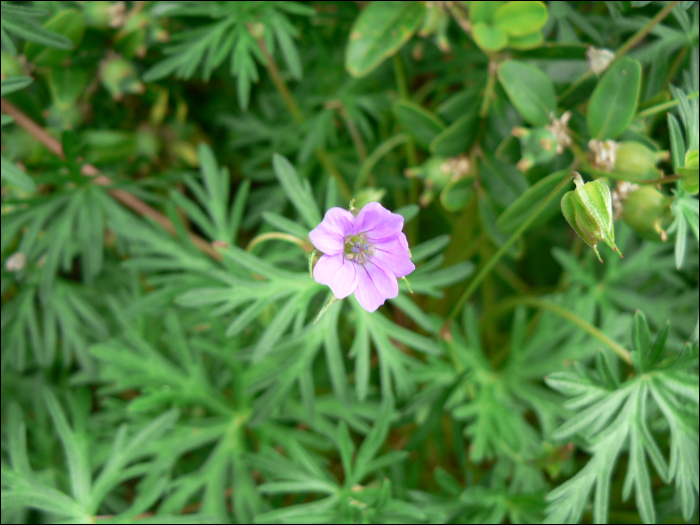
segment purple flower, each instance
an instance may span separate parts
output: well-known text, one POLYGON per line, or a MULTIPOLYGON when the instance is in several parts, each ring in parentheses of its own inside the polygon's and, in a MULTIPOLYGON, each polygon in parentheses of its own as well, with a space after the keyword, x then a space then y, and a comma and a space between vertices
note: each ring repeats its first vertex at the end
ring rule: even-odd
POLYGON ((406 236, 402 231, 404 220, 402 216, 392 213, 377 202, 371 202, 362 208, 357 217, 348 211, 338 207, 329 209, 323 220, 308 236, 316 248, 324 253, 315 266, 313 273, 316 282, 329 286, 337 299, 342 299, 353 293, 362 307, 372 313, 388 299, 398 296, 398 278, 408 275, 416 268, 410 260, 406 236))

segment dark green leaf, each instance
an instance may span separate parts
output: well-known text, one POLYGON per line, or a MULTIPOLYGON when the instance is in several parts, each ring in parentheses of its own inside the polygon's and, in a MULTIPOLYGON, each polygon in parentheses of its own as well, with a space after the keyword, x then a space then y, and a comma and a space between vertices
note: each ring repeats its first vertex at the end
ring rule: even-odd
POLYGON ((550 115, 556 112, 556 96, 552 82, 541 70, 534 66, 514 60, 510 60, 501 64, 498 73, 499 79, 511 101, 524 120, 536 126, 542 126, 548 124, 550 120, 550 115))
POLYGON ((641 66, 639 62, 628 57, 623 57, 606 71, 592 94, 587 111, 587 122, 590 136, 599 140, 614 139, 626 130, 636 111, 640 91, 641 79, 641 66))
POLYGON ((425 10, 424 4, 419 2, 383 1, 376 1, 370 3, 359 16, 352 27, 345 55, 345 66, 348 72, 354 76, 359 77, 365 76, 400 49, 403 45, 416 31, 423 17, 425 10))

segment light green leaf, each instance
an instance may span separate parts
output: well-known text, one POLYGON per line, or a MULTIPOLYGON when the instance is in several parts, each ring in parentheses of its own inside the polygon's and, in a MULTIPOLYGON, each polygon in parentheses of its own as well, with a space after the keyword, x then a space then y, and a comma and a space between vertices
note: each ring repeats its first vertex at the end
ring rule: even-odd
POLYGON ((62 409, 54 394, 47 387, 44 391, 44 397, 50 414, 52 418, 66 455, 66 461, 70 475, 72 491, 77 502, 87 508, 90 504, 90 498, 91 472, 87 452, 79 443, 69 425, 62 409))
POLYGON ((502 30, 482 22, 479 22, 473 25, 472 34, 476 43, 484 50, 493 52, 504 48, 508 42, 508 37, 502 30))
POLYGON ((536 67, 519 61, 511 60, 501 64, 498 71, 498 77, 509 98, 523 119, 536 126, 544 126, 550 122, 550 115, 556 112, 556 97, 553 84, 547 75, 536 67))
POLYGON ((29 77, 18 76, 2 80, 0 86, 2 96, 6 96, 6 95, 24 88, 33 82, 33 79, 29 77))
POLYGON ((500 7, 496 11, 493 17, 494 26, 498 28, 509 36, 520 37, 539 31, 547 21, 548 17, 547 8, 543 2, 535 1, 511 1, 500 7))
POLYGON ((5 180, 23 190, 29 192, 35 191, 36 185, 32 179, 18 167, 3 156, 0 157, 1 167, 1 175, 3 180, 5 180))
POLYGON ((365 76, 400 49, 406 41, 408 41, 418 28, 423 18, 425 7, 422 2, 376 1, 370 3, 362 12, 355 22, 351 30, 345 56, 345 67, 350 74, 356 77, 365 76))

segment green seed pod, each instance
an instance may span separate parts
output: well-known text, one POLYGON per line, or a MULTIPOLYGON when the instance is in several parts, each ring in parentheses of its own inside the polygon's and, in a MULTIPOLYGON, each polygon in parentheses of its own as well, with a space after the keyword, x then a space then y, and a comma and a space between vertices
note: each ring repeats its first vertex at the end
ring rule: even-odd
POLYGON ((584 183, 580 175, 574 171, 576 189, 565 194, 561 202, 562 211, 567 221, 582 239, 593 248, 599 260, 603 261, 597 249, 598 242, 602 240, 622 257, 614 242, 614 231, 611 192, 607 185, 601 180, 584 183))
POLYGON ((685 161, 685 166, 677 168, 677 173, 683 177, 683 187, 685 191, 691 194, 697 194, 699 190, 699 164, 700 166, 698 150, 690 150, 686 152, 685 161))
POLYGON ((640 181, 656 179, 661 177, 661 172, 656 167, 656 163, 663 159, 668 154, 664 152, 654 152, 639 142, 631 141, 627 141, 619 144, 619 148, 617 150, 614 171, 623 176, 626 180, 635 182, 640 181))
POLYGON ((673 197, 665 195, 652 186, 645 185, 634 191, 624 200, 622 219, 644 239, 659 241, 666 241, 665 229, 670 225, 673 219, 670 206, 673 201, 673 197))

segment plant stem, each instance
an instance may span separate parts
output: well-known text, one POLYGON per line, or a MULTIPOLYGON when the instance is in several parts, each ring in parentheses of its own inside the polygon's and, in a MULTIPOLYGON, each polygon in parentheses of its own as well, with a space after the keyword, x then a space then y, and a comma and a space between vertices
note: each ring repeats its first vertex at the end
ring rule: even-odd
MULTIPOLYGON (((397 85, 399 93, 400 99, 405 101, 409 100, 409 91, 402 59, 399 53, 395 53, 393 59, 397 85)), ((412 168, 418 165, 416 150, 414 142, 409 138, 405 145, 408 166, 412 168)), ((418 181, 411 179, 409 189, 409 194, 408 203, 414 203, 417 201, 419 188, 418 181)))
POLYGON ((299 246, 307 253, 311 252, 313 248, 311 244, 293 235, 279 232, 271 232, 259 235, 253 238, 246 249, 250 253, 254 247, 262 242, 275 239, 290 242, 299 246))
POLYGON ((616 53, 616 59, 618 59, 627 53, 638 43, 659 23, 666 17, 679 2, 679 0, 675 0, 670 2, 654 17, 650 20, 648 24, 641 29, 621 46, 616 53))
POLYGON ((498 68, 498 62, 491 60, 488 65, 488 80, 484 92, 484 96, 479 114, 482 119, 486 118, 494 92, 496 85, 496 79, 498 68))
MULTIPOLYGON (((271 79, 276 89, 282 98, 286 106, 295 122, 300 125, 304 123, 304 117, 296 101, 292 95, 288 87, 282 78, 279 68, 271 54, 269 52, 263 38, 257 38, 256 40, 261 52, 265 59, 266 68, 271 79)), ((326 171, 335 179, 339 189, 347 201, 351 198, 351 191, 348 185, 345 181, 326 151, 322 148, 318 148, 315 153, 317 158, 326 171)))
POLYGON ((522 224, 513 234, 489 260, 470 284, 460 298, 450 314, 446 323, 455 318, 465 303, 471 296, 496 263, 500 260, 510 247, 529 227, 542 212, 549 203, 571 180, 571 176, 565 176, 562 180, 539 205, 533 214, 526 220, 522 224))
MULTIPOLYGON (((658 105, 650 107, 638 113, 634 118, 645 118, 654 114, 661 112, 666 111, 678 105, 680 100, 676 99, 673 99, 658 105)), ((699 91, 694 91, 687 96, 688 99, 691 100, 698 97, 699 91)))
POLYGON ((563 318, 568 320, 597 339, 615 353, 623 360, 631 366, 632 362, 629 351, 606 335, 596 327, 590 324, 583 319, 566 309, 537 297, 527 296, 520 296, 502 302, 491 315, 509 310, 514 308, 521 304, 524 304, 547 310, 563 318))

